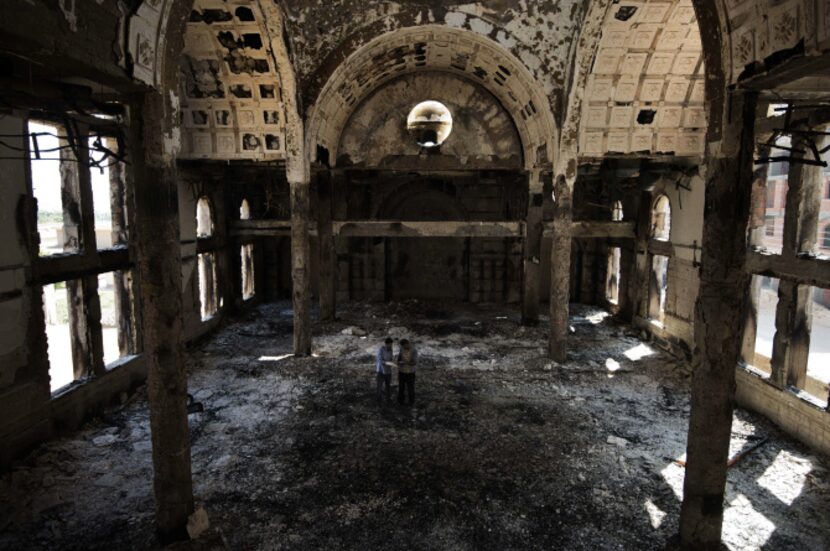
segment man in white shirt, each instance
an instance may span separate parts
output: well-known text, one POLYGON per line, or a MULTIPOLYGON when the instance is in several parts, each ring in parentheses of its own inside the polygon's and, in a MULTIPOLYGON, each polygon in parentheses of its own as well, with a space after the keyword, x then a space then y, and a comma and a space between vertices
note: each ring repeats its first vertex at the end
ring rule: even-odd
POLYGON ((378 350, 376 357, 376 362, 377 400, 379 404, 384 404, 384 385, 385 387, 385 398, 386 402, 391 401, 391 385, 392 369, 394 365, 393 344, 393 339, 388 337, 383 344, 378 350))

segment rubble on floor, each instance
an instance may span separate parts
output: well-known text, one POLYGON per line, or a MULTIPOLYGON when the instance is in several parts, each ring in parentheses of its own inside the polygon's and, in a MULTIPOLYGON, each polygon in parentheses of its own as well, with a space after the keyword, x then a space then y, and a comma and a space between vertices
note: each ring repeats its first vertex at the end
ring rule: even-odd
MULTIPOLYGON (((688 414, 689 365, 640 340, 637 333, 594 308, 576 306, 572 312, 573 348, 566 364, 546 360, 546 322, 537 327, 520 327, 518 312, 508 307, 410 302, 395 304, 352 304, 340 308, 338 322, 314 325, 315 357, 297 360, 291 356, 291 312, 288 305, 266 305, 245 314, 190 351, 189 391, 206 410, 190 416, 195 494, 225 546, 232 549, 504 549, 633 550, 660 549, 677 530, 688 414), (414 408, 375 404, 374 354, 385 336, 411 339, 420 353, 414 408)), ((0 487, 0 549, 154 549, 151 450, 146 399, 142 397, 100 418, 73 436, 44 445, 3 478, 0 487)), ((738 410, 733 427, 732 457, 765 436, 770 440, 730 468, 723 538, 730 550, 830 549, 830 479, 826 462, 755 415, 738 410)))

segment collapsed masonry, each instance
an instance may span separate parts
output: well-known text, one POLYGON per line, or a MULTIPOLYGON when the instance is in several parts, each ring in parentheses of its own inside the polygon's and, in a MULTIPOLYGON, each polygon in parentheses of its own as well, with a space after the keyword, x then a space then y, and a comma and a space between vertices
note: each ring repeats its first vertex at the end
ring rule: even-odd
POLYGON ((719 543, 733 402, 760 412, 818 451, 830 452, 828 402, 830 314, 830 189, 826 161, 828 6, 801 2, 748 1, 727 9, 692 0, 629 2, 449 2, 439 7, 412 2, 371 2, 337 7, 299 0, 285 5, 247 0, 154 0, 132 6, 64 3, 57 7, 10 1, 0 7, 0 62, 3 66, 0 154, 4 232, 0 329, 3 465, 40 443, 75 428, 119 396, 146 380, 151 411, 157 523, 163 533, 178 532, 193 511, 183 345, 215 329, 229 313, 290 297, 293 303, 293 352, 298 357, 311 355, 313 304, 319 304, 319 320, 335 320, 338 303, 415 299, 518 304, 524 324, 539 324, 541 309, 549 307, 548 356, 562 363, 568 356, 569 302, 599 304, 695 364, 680 542, 688 549, 711 549, 719 543), (428 120, 415 137, 406 122, 413 107, 427 99, 442 104, 451 119, 428 120))

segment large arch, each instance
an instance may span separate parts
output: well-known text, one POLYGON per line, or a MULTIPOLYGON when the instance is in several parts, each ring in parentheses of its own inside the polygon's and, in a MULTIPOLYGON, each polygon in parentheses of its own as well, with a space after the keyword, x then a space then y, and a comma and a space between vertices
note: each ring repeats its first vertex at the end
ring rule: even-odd
POLYGON ((529 169, 548 165, 554 156, 558 131, 545 94, 523 63, 496 42, 470 31, 438 25, 425 25, 402 29, 379 36, 355 52, 334 71, 309 112, 306 137, 308 150, 314 155, 319 146, 328 150, 330 159, 336 159, 340 137, 351 114, 361 101, 384 83, 408 73, 423 71, 445 71, 476 82, 493 94, 512 117, 521 137, 525 167, 529 169))
MULTIPOLYGON (((452 118, 452 127, 448 138, 440 150, 441 166, 455 166, 460 169, 500 167, 521 169, 522 163, 521 141, 512 119, 497 100, 481 86, 465 78, 446 72, 419 72, 399 76, 380 87, 355 108, 339 140, 337 166, 389 167, 399 165, 399 161, 418 159, 421 149, 406 128, 407 117, 414 106, 427 99, 437 101, 449 108, 452 118)), ((437 167, 437 158, 434 154, 429 162, 437 167)))

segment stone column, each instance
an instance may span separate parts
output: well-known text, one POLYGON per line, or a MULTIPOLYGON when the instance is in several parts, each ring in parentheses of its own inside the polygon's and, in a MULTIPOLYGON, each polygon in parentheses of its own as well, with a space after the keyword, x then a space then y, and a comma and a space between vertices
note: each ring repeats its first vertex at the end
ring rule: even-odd
POLYGON ((135 237, 137 244, 137 271, 139 276, 142 309, 141 320, 149 402, 157 525, 160 533, 170 538, 183 535, 189 515, 193 512, 193 502, 187 407, 187 379, 183 357, 182 285, 178 196, 174 152, 168 151, 164 139, 167 129, 175 126, 176 112, 162 93, 151 92, 132 104, 129 141, 130 168, 135 189, 135 237))
POLYGON ((310 184, 308 180, 302 181, 290 181, 291 215, 292 287, 292 293, 294 317, 293 345, 295 356, 307 356, 311 355, 310 284, 310 237, 309 233, 310 211, 310 184))
POLYGON ((570 276, 571 268, 572 230, 572 207, 571 190, 565 177, 559 174, 556 178, 554 189, 554 212, 551 263, 550 312, 550 327, 549 354, 550 358, 558 362, 565 362, 567 355, 567 344, 569 329, 570 276))
POLYGON ((544 194, 541 188, 540 177, 539 173, 531 173, 529 184, 529 194, 523 246, 523 274, 522 297, 522 323, 526 325, 536 325, 539 320, 539 287, 541 276, 541 251, 544 228, 543 219, 544 194))
POLYGON ((709 143, 707 148, 704 221, 701 275, 695 322, 696 349, 692 385, 686 471, 680 521, 680 536, 682 549, 706 551, 719 549, 723 516, 723 505, 734 402, 736 364, 740 357, 742 338, 741 322, 746 302, 749 279, 744 267, 747 250, 747 233, 753 177, 754 129, 756 97, 754 93, 734 92, 727 97, 728 116, 724 117, 720 141, 709 143))
POLYGON ((332 208, 332 180, 329 172, 322 172, 318 178, 318 237, 320 261, 319 287, 320 313, 320 320, 331 321, 336 318, 336 258, 335 241, 333 233, 332 208))

